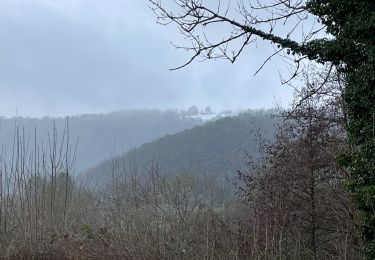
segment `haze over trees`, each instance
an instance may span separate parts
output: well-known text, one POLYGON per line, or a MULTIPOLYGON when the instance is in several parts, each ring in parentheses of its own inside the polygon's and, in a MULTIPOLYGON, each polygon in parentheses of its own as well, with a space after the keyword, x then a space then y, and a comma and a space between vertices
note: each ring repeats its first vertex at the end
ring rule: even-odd
MULTIPOLYGON (((358 259, 362 245, 356 225, 357 209, 343 185, 347 171, 336 162, 336 157, 347 145, 347 137, 342 128, 346 120, 339 96, 333 95, 322 103, 317 99, 310 99, 293 112, 293 116, 276 131, 275 120, 270 120, 269 112, 256 111, 229 118, 225 118, 172 135, 161 138, 134 150, 135 156, 130 153, 107 162, 97 167, 96 174, 87 170, 86 174, 95 174, 107 180, 100 190, 87 187, 85 182, 74 179, 73 168, 75 156, 67 125, 60 137, 53 130, 48 140, 35 139, 26 140, 20 128, 16 128, 14 154, 10 157, 2 154, 0 162, 0 212, 1 256, 7 258, 101 259, 105 257, 125 259, 192 259, 201 258, 230 259, 273 259, 358 259), (223 181, 218 174, 227 174, 233 171, 230 181, 235 184, 238 196, 234 196, 233 191, 227 180, 223 181), (239 149, 247 152, 246 157, 232 156, 240 142, 239 149), (237 175, 231 159, 235 159, 243 165, 237 175), (263 131, 257 131, 259 127, 276 132, 276 140, 263 131), (258 141, 262 150, 257 151, 258 141)), ((325 87, 325 91, 338 86, 334 84, 325 87)))
POLYGON ((232 181, 234 173, 239 169, 246 166, 245 160, 247 153, 251 153, 253 157, 260 156, 256 147, 258 146, 256 140, 258 134, 262 133, 263 138, 270 141, 273 139, 279 120, 273 116, 274 110, 252 110, 243 112, 238 115, 210 121, 204 124, 180 132, 172 135, 167 135, 137 147, 123 154, 109 159, 84 171, 79 177, 90 185, 99 188, 109 183, 113 172, 121 171, 125 169, 129 170, 136 166, 139 172, 147 172, 148 168, 157 160, 159 164, 161 175, 172 176, 182 171, 188 170, 203 175, 214 176, 226 186, 232 186, 232 181))
MULTIPOLYGON (((294 71, 290 78, 297 76, 304 60, 310 60, 327 66, 328 74, 339 72, 343 81, 342 95, 348 120, 345 128, 349 137, 349 141, 352 146, 346 153, 340 156, 341 163, 351 172, 347 179, 350 183, 348 187, 362 214, 362 237, 365 242, 364 256, 370 259, 375 258, 375 187, 375 155, 374 129, 375 99, 375 61, 374 57, 375 37, 372 32, 375 28, 375 3, 371 0, 322 0, 290 1, 278 0, 266 2, 258 1, 241 1, 234 5, 219 3, 214 4, 200 0, 174 0, 167 6, 160 1, 149 0, 150 4, 157 16, 159 22, 163 24, 175 23, 181 32, 190 41, 188 46, 176 46, 191 52, 191 57, 186 63, 174 69, 183 68, 198 58, 209 59, 225 58, 234 63, 241 53, 257 39, 266 40, 275 45, 275 51, 266 62, 279 53, 294 63, 294 71), (291 22, 290 30, 285 33, 281 29, 287 22, 291 22), (310 16, 318 27, 311 26, 305 27, 310 16), (210 34, 211 30, 222 33, 220 36, 210 34)), ((312 96, 322 88, 323 83, 300 97, 302 100, 312 96)), ((287 79, 285 83, 291 82, 287 79)))
POLYGON ((290 63, 291 73, 288 78, 282 78, 283 83, 294 89, 294 99, 290 107, 270 110, 252 110, 235 115, 230 111, 220 113, 221 119, 204 121, 216 116, 212 109, 193 106, 183 112, 158 110, 126 111, 104 115, 85 115, 72 118, 1 120, 0 138, 3 143, 0 150, 0 259, 301 259, 349 259, 375 259, 375 105, 374 54, 375 4, 369 0, 286 0, 222 2, 203 0, 173 0, 169 1, 147 0, 161 24, 176 24, 189 45, 174 47, 190 52, 191 58, 174 69, 186 68, 197 59, 226 59, 233 63, 260 39, 270 42, 275 49, 259 68, 260 70, 272 59, 280 56, 290 63), (114 142, 121 142, 123 153, 116 156, 114 142), (76 168, 83 171, 77 176, 76 168))
MULTIPOLYGON (((69 117, 70 138, 78 142, 76 153, 77 157, 75 163, 75 171, 79 172, 97 164, 103 160, 112 156, 129 150, 142 144, 163 136, 167 134, 172 134, 203 123, 202 119, 188 117, 183 114, 184 112, 173 111, 147 110, 132 110, 115 112, 103 115, 89 114, 69 117)), ((24 132, 26 139, 34 138, 35 130, 38 138, 45 138, 51 130, 51 126, 55 125, 58 135, 62 133, 66 123, 66 118, 62 118, 44 117, 40 119, 32 118, 3 118, 0 120, 1 128, 0 135, 3 147, 7 151, 11 151, 13 145, 15 125, 21 126, 20 130, 24 132)))

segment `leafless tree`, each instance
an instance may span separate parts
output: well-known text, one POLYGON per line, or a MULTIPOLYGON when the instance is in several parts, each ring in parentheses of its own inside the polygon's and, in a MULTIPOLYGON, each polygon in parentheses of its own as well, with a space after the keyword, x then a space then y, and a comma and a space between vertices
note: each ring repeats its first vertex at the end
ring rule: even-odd
POLYGON ((292 68, 290 79, 284 80, 285 84, 300 73, 301 63, 307 57, 304 50, 307 44, 318 37, 322 37, 322 32, 324 28, 315 17, 307 12, 305 0, 273 0, 267 1, 251 0, 229 1, 181 0, 162 1, 158 0, 149 0, 150 6, 157 17, 158 23, 165 25, 172 23, 176 25, 188 43, 186 45, 174 44, 176 48, 185 50, 191 53, 191 58, 185 63, 172 69, 173 70, 183 68, 195 60, 218 59, 226 59, 234 63, 241 54, 247 47, 256 45, 257 40, 266 40, 274 44, 274 50, 265 60, 257 72, 274 57, 280 55, 292 68))
POLYGON ((297 259, 357 259, 359 250, 361 245, 356 226, 357 211, 344 186, 347 173, 337 162, 337 157, 348 148, 348 143, 344 128, 346 124, 345 107, 342 106, 340 91, 340 86, 337 82, 338 78, 332 78, 326 79, 325 75, 311 73, 306 76, 306 87, 301 89, 299 95, 305 95, 302 99, 298 95, 296 99, 298 104, 291 111, 287 111, 283 114, 285 121, 278 133, 275 143, 264 145, 265 158, 258 165, 254 165, 253 170, 248 172, 240 172, 240 177, 245 183, 241 193, 248 201, 253 213, 248 217, 255 223, 250 225, 254 236, 249 251, 259 251, 266 258, 271 256, 275 257, 297 259), (317 92, 313 95, 307 95, 312 89, 317 92))

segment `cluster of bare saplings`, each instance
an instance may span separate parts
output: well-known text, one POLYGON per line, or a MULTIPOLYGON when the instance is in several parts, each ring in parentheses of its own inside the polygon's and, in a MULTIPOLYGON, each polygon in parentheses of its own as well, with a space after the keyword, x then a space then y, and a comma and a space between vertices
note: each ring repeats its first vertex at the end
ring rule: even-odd
POLYGON ((348 146, 343 128, 345 121, 345 110, 341 105, 340 93, 338 81, 326 77, 322 86, 316 87, 320 79, 315 79, 302 90, 302 96, 312 90, 318 90, 313 97, 300 100, 295 109, 286 115, 285 123, 280 127, 274 143, 262 143, 264 159, 249 164, 249 169, 240 172, 237 180, 238 196, 234 196, 212 177, 186 172, 168 176, 162 175, 156 161, 144 171, 135 165, 122 170, 114 158, 112 168, 112 183, 104 190, 94 191, 74 181, 72 170, 75 157, 74 149, 69 138, 69 127, 60 135, 54 130, 45 142, 38 142, 36 134, 33 141, 27 140, 19 127, 15 127, 14 149, 7 154, 4 150, 0 158, 0 258, 9 259, 122 259, 358 259, 361 243, 356 227, 357 215, 355 207, 345 189, 345 171, 337 164, 337 157, 348 146))
POLYGON ((68 127, 59 138, 55 128, 47 143, 38 145, 36 136, 32 146, 25 139, 21 129, 16 126, 15 145, 9 161, 4 153, 1 158, 0 179, 0 258, 9 259, 106 259, 110 257, 117 259, 155 259, 238 258, 242 241, 236 235, 239 231, 235 223, 231 223, 234 211, 229 203, 225 190, 216 183, 213 178, 201 176, 186 172, 172 177, 160 177, 156 163, 141 174, 134 168, 125 170, 118 168, 115 159, 113 165, 112 183, 108 188, 100 192, 87 189, 75 182, 72 173, 74 158, 74 151, 69 144, 68 127))

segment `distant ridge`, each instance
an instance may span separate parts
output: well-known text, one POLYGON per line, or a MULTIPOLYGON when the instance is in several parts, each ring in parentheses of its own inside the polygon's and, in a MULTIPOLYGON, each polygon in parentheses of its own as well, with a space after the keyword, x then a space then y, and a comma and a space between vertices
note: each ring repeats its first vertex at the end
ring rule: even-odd
POLYGON ((142 145, 122 155, 103 162, 83 172, 80 178, 102 185, 109 182, 114 168, 124 171, 133 171, 136 169, 140 175, 144 173, 155 159, 160 163, 162 174, 174 174, 179 171, 190 170, 199 172, 203 174, 209 174, 216 175, 223 179, 232 177, 238 169, 244 167, 246 162, 243 151, 254 154, 257 146, 255 133, 259 129, 265 139, 272 139, 276 128, 276 120, 272 119, 271 115, 273 111, 269 110, 247 111, 236 116, 225 117, 214 121, 209 121, 203 125, 196 126, 171 135, 167 135, 158 139, 142 145))
MULTIPOLYGON (((69 116, 70 140, 73 142, 78 139, 77 154, 77 159, 75 165, 76 171, 81 171, 97 164, 107 158, 112 154, 119 154, 137 146, 168 134, 173 134, 185 129, 190 128, 203 123, 202 119, 182 116, 180 112, 170 110, 164 111, 156 110, 135 110, 121 111, 104 114, 88 114, 73 116, 69 116)), ((21 117, 13 118, 0 118, 1 129, 0 130, 0 146, 9 154, 12 150, 15 124, 19 125, 22 130, 24 129, 26 141, 33 142, 34 138, 34 130, 36 127, 37 137, 39 141, 43 139, 45 144, 48 139, 48 134, 52 132, 54 122, 60 138, 66 123, 66 118, 62 117, 45 117, 39 118, 21 117)))

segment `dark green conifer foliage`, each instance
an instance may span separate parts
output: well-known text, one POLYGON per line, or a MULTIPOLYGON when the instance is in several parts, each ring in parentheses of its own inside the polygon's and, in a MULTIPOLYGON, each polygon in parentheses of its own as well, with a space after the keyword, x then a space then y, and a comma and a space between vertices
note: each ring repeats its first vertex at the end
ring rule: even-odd
POLYGON ((374 134, 375 98, 375 0, 315 0, 309 2, 308 7, 311 12, 321 18, 323 23, 327 26, 327 31, 336 37, 331 40, 319 40, 311 51, 316 52, 317 60, 332 62, 347 75, 347 83, 344 95, 349 119, 347 127, 350 141, 353 146, 352 151, 341 158, 342 163, 346 165, 350 171, 351 175, 348 186, 356 201, 359 209, 363 212, 363 236, 365 243, 365 256, 369 259, 375 259, 375 138, 374 134))

